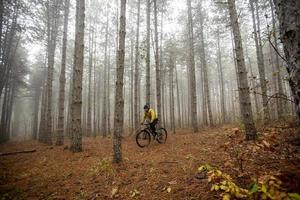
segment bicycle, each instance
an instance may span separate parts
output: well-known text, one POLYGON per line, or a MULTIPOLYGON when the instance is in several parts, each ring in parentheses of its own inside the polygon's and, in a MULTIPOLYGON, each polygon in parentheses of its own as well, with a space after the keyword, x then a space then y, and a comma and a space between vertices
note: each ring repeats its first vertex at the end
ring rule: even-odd
POLYGON ((152 130, 149 123, 146 124, 142 124, 146 126, 147 127, 141 130, 141 131, 136 134, 136 142, 138 146, 142 148, 146 147, 150 144, 151 140, 151 134, 153 138, 153 139, 157 141, 158 143, 163 144, 166 142, 167 138, 167 132, 165 128, 160 128, 154 132, 152 130))

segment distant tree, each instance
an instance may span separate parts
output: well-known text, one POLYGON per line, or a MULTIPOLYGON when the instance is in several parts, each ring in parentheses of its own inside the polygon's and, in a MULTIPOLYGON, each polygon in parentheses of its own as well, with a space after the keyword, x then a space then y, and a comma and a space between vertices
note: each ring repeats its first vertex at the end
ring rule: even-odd
POLYGON ((134 117, 135 123, 134 121, 135 126, 135 130, 138 130, 139 126, 139 109, 138 96, 140 95, 139 91, 140 87, 139 80, 140 73, 139 68, 139 42, 140 24, 140 8, 141 0, 138 0, 137 5, 137 17, 136 28, 136 32, 135 51, 135 66, 134 89, 134 117))
POLYGON ((151 85, 150 84, 150 16, 151 6, 151 2, 152 1, 148 0, 146 2, 147 10, 146 8, 147 12, 146 14, 147 28, 146 45, 146 104, 150 104, 150 95, 151 97, 150 89, 151 85))
POLYGON ((155 39, 155 58, 156 76, 156 85, 157 109, 157 116, 160 120, 161 114, 161 83, 160 66, 159 52, 158 37, 158 30, 157 13, 157 0, 154 0, 154 15, 155 39))

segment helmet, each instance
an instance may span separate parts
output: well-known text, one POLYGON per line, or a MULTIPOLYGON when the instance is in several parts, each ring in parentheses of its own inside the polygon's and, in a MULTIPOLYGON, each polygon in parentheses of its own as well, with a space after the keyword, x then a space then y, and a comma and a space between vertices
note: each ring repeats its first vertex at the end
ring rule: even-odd
POLYGON ((149 105, 144 105, 144 109, 149 109, 149 105))

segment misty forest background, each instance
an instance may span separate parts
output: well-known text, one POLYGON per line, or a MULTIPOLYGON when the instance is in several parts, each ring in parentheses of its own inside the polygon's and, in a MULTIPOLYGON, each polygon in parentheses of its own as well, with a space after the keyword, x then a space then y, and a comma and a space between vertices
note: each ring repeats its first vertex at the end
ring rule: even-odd
POLYGON ((27 0, 9 1, 1 0, 0 93, 1 108, 0 141, 34 139, 44 143, 62 145, 67 137, 71 139, 75 151, 81 150, 81 135, 89 137, 126 134, 134 134, 140 127, 144 104, 149 104, 158 112, 160 123, 172 133, 184 128, 192 128, 196 132, 203 127, 234 123, 239 124, 246 129, 247 139, 254 139, 256 132, 254 124, 265 124, 275 120, 295 116, 296 110, 289 83, 285 53, 279 35, 279 24, 273 1, 269 0, 231 0, 227 2, 204 0, 171 1, 165 0, 131 0, 127 1, 89 0, 84 1, 64 0, 27 0))

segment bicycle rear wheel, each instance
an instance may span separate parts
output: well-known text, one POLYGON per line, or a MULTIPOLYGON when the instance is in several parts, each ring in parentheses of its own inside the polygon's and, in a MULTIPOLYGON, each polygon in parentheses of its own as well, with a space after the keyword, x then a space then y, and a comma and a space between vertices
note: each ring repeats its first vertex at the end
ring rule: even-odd
POLYGON ((139 147, 144 148, 142 147, 146 147, 150 144, 151 140, 151 137, 149 132, 145 130, 140 131, 138 134, 137 132, 136 138, 136 142, 139 147))
POLYGON ((158 128, 157 135, 156 139, 158 143, 163 144, 166 142, 167 138, 167 132, 165 128, 160 128, 159 130, 158 128))

